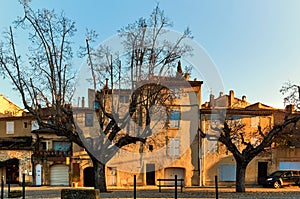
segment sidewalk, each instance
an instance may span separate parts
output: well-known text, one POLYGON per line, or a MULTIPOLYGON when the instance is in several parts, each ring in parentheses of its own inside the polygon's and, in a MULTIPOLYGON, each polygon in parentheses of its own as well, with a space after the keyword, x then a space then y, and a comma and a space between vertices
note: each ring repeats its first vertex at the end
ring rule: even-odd
MULTIPOLYGON (((235 188, 219 188, 219 199, 229 198, 248 199, 258 198, 259 199, 296 199, 300 198, 300 187, 287 187, 279 189, 267 188, 258 188, 246 188, 246 193, 235 193, 235 188)), ((43 186, 41 187, 26 187, 26 199, 60 199, 60 193, 62 189, 71 188, 69 187, 55 187, 43 186)), ((195 187, 189 187, 184 189, 182 193, 178 189, 178 198, 185 199, 183 198, 206 199, 211 199, 216 197, 215 189, 210 187, 203 188, 195 187)), ((171 199, 175 196, 174 189, 163 189, 161 194, 156 186, 150 187, 137 187, 137 198, 143 198, 156 199, 160 198, 167 199, 171 199)), ((100 193, 101 199, 107 199, 111 198, 118 199, 133 199, 133 187, 108 187, 108 192, 104 193, 100 193)), ((11 190, 22 190, 22 187, 11 187, 11 190)), ((7 186, 5 189, 6 197, 7 195, 7 186)))

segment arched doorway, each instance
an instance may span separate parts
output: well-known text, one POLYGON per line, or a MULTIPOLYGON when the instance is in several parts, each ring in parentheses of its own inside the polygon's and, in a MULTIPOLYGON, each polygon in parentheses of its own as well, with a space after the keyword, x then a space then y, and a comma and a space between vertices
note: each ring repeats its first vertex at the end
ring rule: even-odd
MULTIPOLYGON (((171 168, 165 168, 164 173, 164 178, 169 179, 175 179, 175 175, 177 175, 177 179, 184 179, 185 173, 185 169, 183 168, 173 167, 169 167, 171 168)), ((174 184, 174 182, 170 182, 172 181, 168 182, 165 182, 165 184, 174 184)))
POLYGON ((5 164, 6 166, 6 183, 9 184, 7 183, 14 184, 19 184, 20 179, 19 178, 19 160, 15 158, 5 161, 4 165, 5 164))
POLYGON ((94 187, 95 183, 94 174, 94 168, 92 167, 89 167, 85 168, 83 172, 84 172, 84 187, 94 187))

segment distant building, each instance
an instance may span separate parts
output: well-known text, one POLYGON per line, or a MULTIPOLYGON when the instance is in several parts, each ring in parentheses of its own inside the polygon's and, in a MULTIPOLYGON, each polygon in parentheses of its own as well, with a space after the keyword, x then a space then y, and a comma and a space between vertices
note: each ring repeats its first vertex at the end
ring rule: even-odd
MULTIPOLYGON (((300 114, 287 109, 286 110, 278 109, 259 103, 251 104, 246 101, 246 97, 244 96, 240 99, 236 98, 233 91, 230 91, 228 95, 221 94, 215 100, 214 96, 209 97, 211 101, 204 103, 200 111, 200 115, 201 129, 207 136, 201 140, 201 163, 202 167, 201 180, 201 185, 213 185, 215 176, 219 176, 219 183, 222 185, 229 185, 235 183, 235 175, 236 165, 235 160, 231 153, 227 150, 225 146, 218 141, 218 134, 212 129, 216 121, 220 120, 220 112, 221 110, 221 117, 236 124, 240 124, 245 125, 243 132, 245 140, 255 145, 259 143, 258 126, 261 126, 262 129, 266 131, 279 124, 283 123, 284 117, 288 114, 300 114)), ((283 148, 275 144, 268 148, 251 161, 247 168, 246 175, 246 184, 259 184, 261 178, 278 169, 300 169, 300 159, 296 154, 299 148, 290 147, 290 144, 284 147, 283 148)), ((243 146, 239 137, 233 138, 236 146, 241 149, 243 146)), ((295 131, 294 135, 300 133, 295 131)))
POLYGON ((22 116, 22 113, 25 111, 22 109, 18 106, 5 97, 1 94, 0 95, 0 117, 11 116, 22 116))
POLYGON ((6 98, 2 95, 0 95, 0 175, 5 177, 4 178, 5 183, 18 184, 22 181, 22 174, 25 172, 26 182, 32 183, 32 170, 31 159, 33 144, 32 139, 31 132, 34 122, 30 116, 23 116, 24 111, 19 107, 6 98))

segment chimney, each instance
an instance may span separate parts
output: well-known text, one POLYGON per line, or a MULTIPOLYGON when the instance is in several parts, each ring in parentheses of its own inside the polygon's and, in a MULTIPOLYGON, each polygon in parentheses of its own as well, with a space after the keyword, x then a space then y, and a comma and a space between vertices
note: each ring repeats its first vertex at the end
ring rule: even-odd
POLYGON ((242 101, 245 102, 246 102, 246 96, 244 96, 246 95, 242 96, 242 101))
POLYGON ((223 96, 223 92, 220 92, 219 95, 219 97, 222 97, 223 96))
POLYGON ((229 107, 231 107, 233 105, 234 101, 234 92, 235 91, 231 90, 229 92, 229 107))
POLYGON ((209 107, 209 103, 207 102, 206 101, 204 107, 207 108, 209 107))
POLYGON ((82 108, 84 108, 85 104, 85 100, 83 96, 82 98, 82 108))
POLYGON ((289 113, 294 113, 295 109, 294 104, 290 104, 286 106, 286 112, 289 113))
POLYGON ((185 73, 185 75, 184 76, 187 81, 191 80, 190 79, 190 74, 189 73, 185 73))
POLYGON ((212 94, 210 94, 210 100, 209 105, 210 107, 214 107, 214 95, 212 94))
POLYGON ((183 73, 180 60, 179 59, 177 67, 177 71, 176 76, 179 78, 181 78, 183 74, 183 73))

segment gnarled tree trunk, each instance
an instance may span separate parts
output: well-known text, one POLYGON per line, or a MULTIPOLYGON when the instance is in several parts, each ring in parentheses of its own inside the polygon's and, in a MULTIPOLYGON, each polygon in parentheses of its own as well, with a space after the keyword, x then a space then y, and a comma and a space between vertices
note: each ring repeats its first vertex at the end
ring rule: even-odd
POLYGON ((101 193, 102 192, 107 192, 106 182, 105 173, 105 163, 103 163, 92 156, 90 155, 91 158, 93 163, 94 171, 94 177, 93 175, 95 182, 95 189, 99 189, 101 193))
POLYGON ((245 182, 246 170, 248 163, 245 163, 240 161, 236 161, 236 192, 245 192, 245 182))

